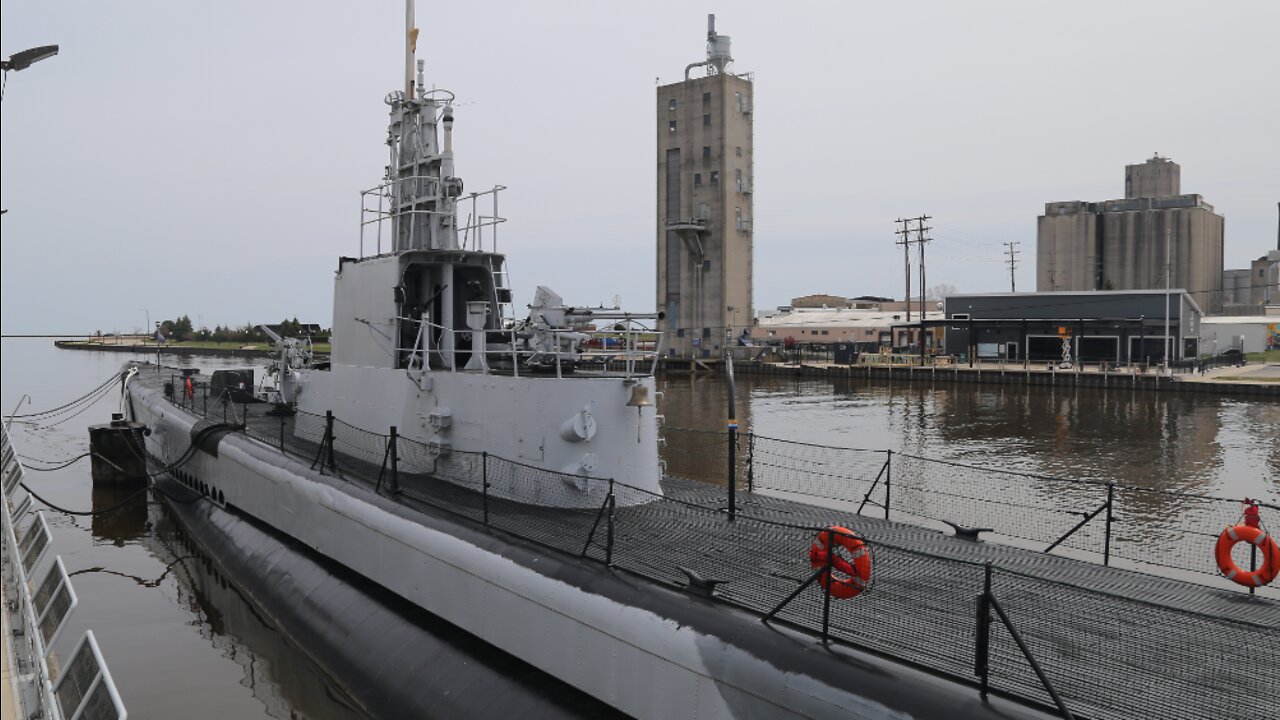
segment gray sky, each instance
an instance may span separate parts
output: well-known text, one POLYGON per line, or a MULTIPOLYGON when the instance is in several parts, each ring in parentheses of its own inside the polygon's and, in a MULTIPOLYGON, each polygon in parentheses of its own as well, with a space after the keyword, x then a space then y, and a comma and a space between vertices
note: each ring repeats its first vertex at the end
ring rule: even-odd
MULTIPOLYGON (((1022 241, 1018 289, 1034 289, 1035 220, 1047 201, 1112 199, 1123 195, 1123 167, 1159 152, 1182 164, 1183 192, 1202 194, 1226 219, 1226 266, 1237 267, 1275 247, 1280 180, 1280 93, 1276 93, 1280 2, 777 3, 773 2, 523 2, 419 3, 419 56, 427 59, 427 82, 457 92, 457 169, 471 191, 504 183, 501 240, 521 307, 543 283, 580 305, 608 302, 617 294, 631 310, 653 309, 655 253, 655 79, 677 81, 687 63, 704 59, 705 14, 717 12, 719 32, 732 36, 736 72, 755 72, 755 229, 757 311, 809 293, 902 295, 901 251, 893 245, 895 217, 930 213, 936 241, 928 247, 928 282, 973 292, 1008 289, 1001 242, 1022 241)), ((9 77, 3 104, 3 252, 0 318, 4 333, 128 330, 185 312, 211 326, 292 318, 329 325, 335 258, 357 253, 358 192, 378 183, 385 160, 385 94, 400 84, 403 11, 401 2, 5 0, 0 17, 0 53, 58 42, 62 54, 9 77)))

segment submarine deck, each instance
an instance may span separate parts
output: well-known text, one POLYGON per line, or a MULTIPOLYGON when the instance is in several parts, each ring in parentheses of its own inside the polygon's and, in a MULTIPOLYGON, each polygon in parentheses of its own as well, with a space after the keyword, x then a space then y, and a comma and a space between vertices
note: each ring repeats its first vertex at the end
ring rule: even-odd
MULTIPOLYGON (((504 500, 414 471, 414 457, 400 457, 398 502, 428 512, 443 510, 551 549, 596 561, 678 588, 689 584, 683 568, 720 581, 715 598, 763 616, 782 605, 775 619, 819 636, 823 632, 824 592, 814 583, 783 604, 814 572, 807 555, 819 529, 836 524, 853 530, 867 540, 873 558, 872 584, 855 598, 829 601, 829 639, 975 686, 976 603, 990 571, 990 591, 1064 703, 1077 718, 1258 717, 1256 706, 1232 698, 1255 698, 1267 706, 1272 668, 1280 667, 1280 600, 990 542, 973 542, 914 525, 759 492, 738 492, 737 520, 728 520, 726 488, 677 477, 664 477, 662 498, 612 509, 556 509, 504 500)), ((991 691, 1051 709, 1052 701, 1010 632, 997 619, 991 624, 988 659, 991 691)), ((337 462, 331 474, 387 494, 386 457, 372 440, 382 435, 356 440, 357 429, 345 425, 333 445, 337 462)), ((265 406, 231 404, 231 417, 243 412, 245 434, 323 469, 321 446, 293 437, 298 417, 268 416, 265 406)), ((484 473, 528 473, 528 482, 561 482, 542 471, 489 456, 484 473)), ((227 408, 211 401, 203 410, 198 398, 185 402, 195 414, 217 421, 227 408)), ((142 382, 159 384, 168 375, 141 373, 142 382)))

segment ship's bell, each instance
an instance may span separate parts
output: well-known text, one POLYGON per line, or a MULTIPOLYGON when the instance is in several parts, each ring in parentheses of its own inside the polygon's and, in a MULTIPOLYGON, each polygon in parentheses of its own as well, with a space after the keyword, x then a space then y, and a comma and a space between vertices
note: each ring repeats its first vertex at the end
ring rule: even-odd
POLYGON ((637 383, 632 388, 630 398, 626 405, 630 407, 641 407, 652 406, 653 404, 649 394, 649 388, 643 384, 637 383))

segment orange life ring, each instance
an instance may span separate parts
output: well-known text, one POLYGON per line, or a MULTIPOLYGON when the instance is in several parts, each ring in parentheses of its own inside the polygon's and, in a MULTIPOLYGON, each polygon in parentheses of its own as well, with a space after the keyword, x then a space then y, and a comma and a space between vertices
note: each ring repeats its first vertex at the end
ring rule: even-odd
POLYGON ((1247 587, 1260 587, 1273 581, 1280 572, 1280 545, 1261 528, 1244 525, 1237 525, 1225 529, 1218 539, 1215 548, 1215 556, 1218 567, 1227 579, 1247 587), (1236 565, 1231 555, 1232 549, 1236 543, 1241 541, 1248 542, 1260 549, 1262 556, 1261 564, 1255 571, 1246 571, 1236 565))
POLYGON ((835 598, 846 599, 854 597, 867 588, 871 577, 871 559, 868 546, 849 529, 838 526, 832 526, 820 532, 809 552, 809 558, 813 569, 826 568, 829 552, 831 570, 822 573, 817 580, 821 586, 835 598), (834 546, 846 549, 848 559, 828 548, 828 537, 834 546), (833 576, 837 571, 843 578, 833 576))

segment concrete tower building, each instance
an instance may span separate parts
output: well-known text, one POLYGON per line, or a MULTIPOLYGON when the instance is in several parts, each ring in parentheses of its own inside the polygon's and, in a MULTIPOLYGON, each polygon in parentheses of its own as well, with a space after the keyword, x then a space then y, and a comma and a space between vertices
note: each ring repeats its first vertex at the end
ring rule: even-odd
POLYGON ((753 82, 749 75, 732 74, 729 37, 715 34, 713 14, 708 19, 707 60, 686 66, 684 81, 658 87, 656 96, 657 142, 657 307, 666 314, 662 324, 666 355, 677 357, 717 357, 725 345, 748 332, 753 319, 752 254, 753 82), (705 77, 690 77, 694 68, 705 68, 705 77))
POLYGON ((1046 203, 1044 215, 1038 218, 1037 249, 1037 292, 1096 290, 1160 289, 1168 286, 1186 290, 1207 312, 1216 312, 1222 305, 1224 219, 1198 194, 1181 194, 1179 164, 1157 155, 1143 163, 1126 166, 1125 199, 1100 202, 1073 201, 1046 203), (1171 271, 1166 280, 1166 257, 1171 271))

